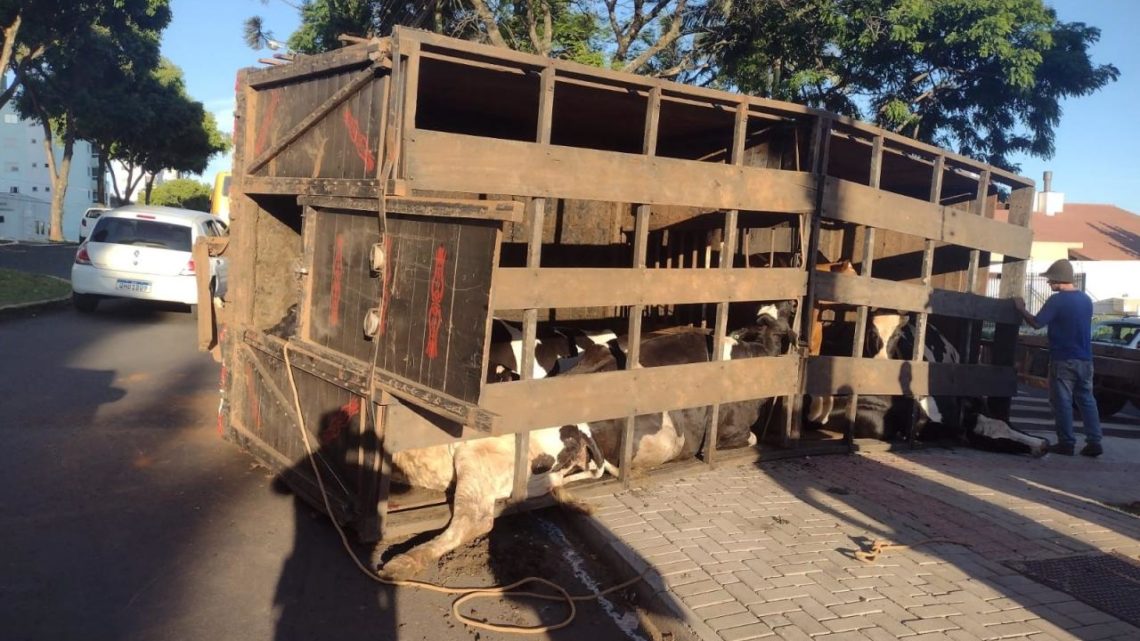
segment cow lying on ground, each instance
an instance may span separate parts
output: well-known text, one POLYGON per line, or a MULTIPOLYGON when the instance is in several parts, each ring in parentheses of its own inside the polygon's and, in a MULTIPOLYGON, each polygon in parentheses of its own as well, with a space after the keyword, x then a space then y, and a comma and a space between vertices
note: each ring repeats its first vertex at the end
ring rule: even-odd
MULTIPOLYGON (((710 408, 698 407, 637 416, 634 423, 634 439, 632 463, 634 470, 647 470, 671 461, 693 458, 704 449, 710 408)), ((714 358, 712 336, 701 330, 682 328, 677 330, 647 335, 641 342, 640 363, 644 368, 707 362, 714 358)), ((719 360, 779 355, 785 352, 794 335, 779 319, 765 315, 757 325, 736 331, 725 339, 724 350, 719 360)), ((722 404, 718 413, 717 449, 741 448, 757 443, 752 428, 761 423, 771 409, 772 398, 722 404)), ((598 345, 588 348, 574 367, 562 375, 578 375, 623 369, 627 352, 626 336, 606 345, 598 345)), ((622 439, 626 418, 592 422, 578 427, 591 433, 605 459, 606 469, 615 476, 620 474, 619 464, 622 439)))
MULTIPOLYGON (((948 438, 965 442, 977 449, 1042 456, 1049 446, 1048 440, 1030 435, 1012 428, 1007 422, 987 416, 986 399, 942 397, 917 397, 918 409, 914 427, 916 436, 922 440, 936 440, 948 438), (963 418, 961 426, 953 426, 960 408, 963 418)), ((902 396, 859 395, 853 432, 855 437, 893 440, 905 435, 912 418, 912 402, 902 396)), ((863 357, 910 360, 915 338, 915 326, 909 323, 908 315, 881 311, 872 315, 867 326, 863 357)), ((950 341, 933 325, 927 324, 923 360, 932 363, 961 363, 960 354, 950 341)), ((851 354, 854 325, 850 323, 838 323, 830 327, 824 342, 824 354, 847 355, 851 354)), ((830 405, 829 421, 844 422, 850 397, 836 397, 838 401, 830 405)))
MULTIPOLYGON (((491 531, 496 501, 511 496, 514 474, 515 436, 509 435, 393 453, 393 481, 441 492, 453 487, 451 520, 444 531, 432 539, 390 559, 381 569, 381 576, 393 580, 411 577, 443 555, 491 531)), ((528 482, 527 497, 532 498, 555 492, 562 486, 579 478, 600 476, 604 461, 588 430, 572 426, 532 431, 529 440, 529 458, 532 476, 528 482)), ((379 547, 372 558, 375 565, 379 562, 379 547)))
MULTIPOLYGON (((448 552, 490 531, 496 502, 511 496, 514 474, 515 436, 509 435, 399 452, 393 455, 393 482, 444 492, 453 487, 452 517, 447 528, 433 539, 391 559, 381 569, 382 576, 393 579, 407 578, 448 552)), ((563 426, 533 431, 529 440, 530 479, 527 490, 527 498, 545 495, 578 478, 599 477, 604 471, 604 461, 587 427, 563 426)), ((604 333, 592 334, 569 328, 554 328, 540 325, 537 332, 533 377, 542 378, 558 370, 559 360, 580 355, 583 349, 614 337, 604 333)), ((522 332, 517 325, 497 319, 493 321, 487 382, 519 380, 518 370, 522 361, 522 332)))

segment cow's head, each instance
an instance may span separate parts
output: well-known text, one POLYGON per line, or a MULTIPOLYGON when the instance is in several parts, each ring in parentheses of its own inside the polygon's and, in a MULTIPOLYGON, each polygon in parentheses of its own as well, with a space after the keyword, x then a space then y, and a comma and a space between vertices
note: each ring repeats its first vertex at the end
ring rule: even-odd
POLYGON ((600 478, 604 472, 605 460, 600 449, 594 439, 588 425, 580 424, 542 430, 532 432, 532 439, 539 452, 531 458, 531 470, 533 474, 547 474, 560 476, 565 483, 584 478, 600 478))
POLYGON ((875 309, 870 312, 864 346, 864 357, 886 359, 897 350, 897 344, 902 337, 903 330, 909 322, 910 318, 909 314, 893 310, 875 309))

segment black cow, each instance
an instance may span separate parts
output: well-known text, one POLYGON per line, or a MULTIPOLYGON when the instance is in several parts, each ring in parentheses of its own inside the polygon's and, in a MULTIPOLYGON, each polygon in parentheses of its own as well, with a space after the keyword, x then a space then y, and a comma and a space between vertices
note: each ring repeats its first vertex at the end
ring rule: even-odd
MULTIPOLYGON (((709 419, 709 407, 698 407, 637 416, 634 427, 633 469, 650 469, 670 461, 691 458, 703 450, 709 419)), ((704 362, 713 360, 713 338, 708 332, 689 328, 681 328, 650 334, 643 338, 640 349, 640 364, 646 368, 704 362)), ((761 423, 771 409, 771 398, 722 404, 718 414, 717 449, 731 449, 754 445, 757 439, 751 428, 761 423)), ((766 321, 735 332, 726 338, 721 360, 779 355, 787 349, 790 329, 768 316, 766 321)), ((577 375, 624 369, 627 352, 627 336, 605 344, 587 348, 577 364, 562 375, 577 375)), ((618 475, 624 418, 592 422, 579 428, 592 434, 612 475, 618 475)))
MULTIPOLYGON (((918 397, 919 410, 915 419, 915 433, 920 440, 937 440, 947 438, 964 441, 974 447, 985 450, 1041 456, 1047 451, 1049 441, 1017 430, 1004 421, 990 417, 985 399, 944 397, 918 397), (955 427, 956 421, 942 418, 956 416, 961 409, 963 422, 955 427)), ((895 396, 859 395, 853 432, 856 437, 893 440, 905 434, 912 419, 912 405, 909 399, 895 396)), ((886 313, 873 316, 873 322, 868 323, 863 357, 909 360, 912 355, 916 329, 904 315, 886 313)), ((958 350, 935 326, 927 324, 923 360, 935 363, 960 363, 961 359, 958 350)), ((825 353, 851 354, 853 333, 851 324, 841 324, 825 338, 825 353)), ((808 420, 822 423, 844 421, 849 397, 839 397, 839 403, 820 403, 815 398, 810 406, 817 410, 822 404, 827 412, 822 418, 809 412, 808 420)))

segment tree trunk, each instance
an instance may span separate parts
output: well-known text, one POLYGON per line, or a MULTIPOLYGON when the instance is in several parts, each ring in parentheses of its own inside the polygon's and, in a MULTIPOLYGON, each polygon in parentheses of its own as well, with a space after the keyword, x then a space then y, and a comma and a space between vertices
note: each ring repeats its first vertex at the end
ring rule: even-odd
POLYGON ((49 240, 60 242, 64 241, 62 226, 64 211, 65 198, 68 187, 73 156, 75 137, 70 125, 70 117, 66 118, 64 137, 64 151, 58 175, 53 176, 52 185, 53 193, 50 223, 49 240))
POLYGON ((109 203, 106 187, 107 159, 107 155, 103 149, 98 149, 98 178, 96 199, 99 204, 106 205, 109 203))
POLYGON ((156 174, 151 173, 147 174, 145 182, 144 203, 148 205, 150 204, 153 187, 156 174))
MULTIPOLYGON (((14 17, 12 23, 3 26, 3 42, 0 48, 0 76, 5 76, 11 62, 16 40, 22 21, 21 15, 18 11, 14 17)), ((13 83, 11 87, 0 87, 0 109, 12 98, 20 79, 18 75, 13 77, 13 83)), ((3 85, 3 77, 0 77, 0 85, 3 85)))

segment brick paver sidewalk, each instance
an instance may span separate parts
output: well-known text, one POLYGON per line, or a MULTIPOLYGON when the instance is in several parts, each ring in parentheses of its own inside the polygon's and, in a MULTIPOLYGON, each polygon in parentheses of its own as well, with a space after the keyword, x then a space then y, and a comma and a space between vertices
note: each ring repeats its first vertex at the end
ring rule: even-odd
POLYGON ((1136 558, 1140 553, 1140 519, 1090 500, 1140 500, 1140 463, 1051 456, 1038 460, 965 450, 835 456, 747 465, 727 464, 683 478, 653 482, 648 488, 591 497, 599 529, 637 571, 650 562, 658 572, 651 584, 702 639, 732 641, 757 638, 813 641, 912 639, 984 640, 1025 638, 1037 641, 1076 639, 1140 640, 1140 629, 1022 575, 1001 562, 1114 551, 1136 558), (876 540, 908 544, 943 538, 964 544, 938 543, 886 550, 875 563, 863 563, 853 556, 876 540))

